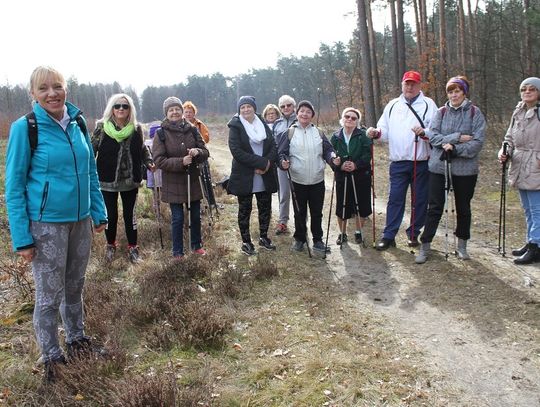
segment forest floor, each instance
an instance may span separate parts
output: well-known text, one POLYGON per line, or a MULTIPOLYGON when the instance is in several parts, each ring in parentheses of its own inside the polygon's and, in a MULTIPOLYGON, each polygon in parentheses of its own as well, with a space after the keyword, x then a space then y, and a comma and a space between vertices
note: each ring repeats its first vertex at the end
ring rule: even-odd
MULTIPOLYGON (((204 227, 209 255, 199 261, 191 255, 183 266, 170 265, 167 209, 163 229, 166 250, 160 250, 148 190, 141 190, 139 223, 143 265, 132 266, 120 258, 107 266, 102 262, 103 236, 96 237, 87 279, 87 330, 103 339, 116 353, 118 359, 106 365, 96 365, 51 388, 39 386, 40 368, 35 365, 39 353, 34 342, 28 303, 23 303, 25 281, 18 279, 27 269, 12 260, 7 242, 5 216, 0 206, 3 242, 0 278, 0 405, 74 405, 305 406, 540 406, 540 265, 518 267, 497 253, 500 171, 487 144, 474 202, 470 262, 444 256, 444 233, 440 233, 434 243, 435 253, 426 264, 416 265, 403 231, 398 235, 397 247, 381 253, 372 248, 371 222, 364 230, 368 248, 350 242, 341 249, 335 244, 338 232, 333 218, 328 241, 332 249, 326 260, 291 251, 292 236, 272 236, 278 253, 263 252, 249 259, 239 253, 240 241, 236 220, 236 198, 218 192, 218 201, 224 205, 212 229, 204 227), (193 320, 176 321, 175 314, 186 308, 194 309, 195 319, 216 327, 211 335, 223 335, 223 341, 210 342, 207 327, 193 327, 193 320), (201 334, 202 344, 172 331, 179 325, 195 337, 201 334), (169 292, 188 296, 189 304, 173 304, 169 292), (224 325, 209 316, 211 302, 224 325), (202 297, 203 308, 194 308, 195 297, 202 297), (199 294, 189 293, 184 286, 192 285, 199 294), (159 307, 164 319, 151 313, 159 307), (173 279, 185 273, 188 279, 173 279)), ((231 157, 226 142, 227 129, 222 122, 211 126, 210 160, 216 181, 230 170, 231 157)), ((376 239, 383 228, 388 179, 385 145, 376 145, 376 239)), ((508 190, 507 251, 522 244, 523 215, 516 193, 508 190)), ((324 221, 325 233, 332 178, 327 170, 324 221)), ((251 228, 255 239, 257 226, 255 209, 251 228)))
MULTIPOLYGON (((540 406, 540 264, 525 266, 514 266, 508 253, 505 259, 498 252, 498 228, 500 177, 497 167, 484 166, 474 200, 474 216, 473 235, 469 245, 472 261, 460 261, 453 255, 445 260, 444 218, 441 222, 437 239, 434 243, 435 254, 423 265, 414 264, 414 252, 407 246, 405 233, 401 230, 396 247, 380 253, 373 249, 371 223, 366 224, 364 234, 369 241, 366 247, 352 243, 345 244, 341 250, 335 243, 339 232, 336 224, 332 221, 329 237, 333 249, 326 259, 326 266, 337 283, 356 298, 358 309, 370 309, 386 318, 387 328, 423 351, 423 360, 429 370, 439 375, 446 385, 461 390, 464 405, 487 406, 540 406)), ((508 189, 509 211, 507 218, 507 253, 512 242, 516 248, 521 246, 519 228, 524 226, 517 220, 522 214, 516 196, 508 189)), ((386 145, 376 145, 378 161, 376 168, 376 192, 387 188, 386 145)), ((226 146, 216 143, 210 145, 212 156, 220 170, 227 172, 230 165, 230 154, 226 146)), ((377 234, 382 231, 387 194, 380 192, 376 200, 377 234)), ((326 171, 327 203, 332 180, 330 171, 326 171)), ((450 238, 450 252, 455 246, 450 238)), ((485 163, 490 157, 485 153, 485 163)))

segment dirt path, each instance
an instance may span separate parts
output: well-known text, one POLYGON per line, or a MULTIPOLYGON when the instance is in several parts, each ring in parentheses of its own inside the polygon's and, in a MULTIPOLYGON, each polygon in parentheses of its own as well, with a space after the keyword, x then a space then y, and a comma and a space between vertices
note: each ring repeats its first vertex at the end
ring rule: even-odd
MULTIPOLYGON (((344 245, 342 251, 336 246, 337 228, 332 223, 329 240, 333 249, 327 260, 327 266, 334 273, 335 279, 358 298, 358 307, 370 307, 375 312, 385 315, 389 323, 388 329, 394 330, 405 340, 413 343, 424 352, 427 367, 447 385, 455 388, 469 406, 540 406, 540 270, 537 266, 515 267, 509 259, 503 259, 484 241, 471 246, 472 261, 460 261, 453 257, 445 261, 442 236, 433 244, 438 252, 424 265, 414 265, 414 256, 405 245, 404 232, 396 248, 382 253, 353 244, 344 245)), ((218 140, 210 144, 213 164, 218 171, 228 175, 230 169, 230 153, 223 141, 218 140)), ((377 202, 377 224, 381 225, 385 216, 378 208, 384 208, 385 202, 377 202)), ((331 175, 327 172, 327 193, 331 185, 331 175)), ((365 232, 371 244, 371 224, 365 232)), ((494 237, 488 236, 492 244, 494 237)), ((325 207, 325 226, 327 212, 325 207)))

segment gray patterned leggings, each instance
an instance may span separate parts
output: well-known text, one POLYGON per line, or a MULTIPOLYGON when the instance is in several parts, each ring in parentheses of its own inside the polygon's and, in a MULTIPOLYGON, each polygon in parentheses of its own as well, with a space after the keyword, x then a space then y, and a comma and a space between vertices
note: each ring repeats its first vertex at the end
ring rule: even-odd
POLYGON ((79 222, 57 223, 31 222, 31 231, 36 247, 36 254, 32 264, 32 269, 35 285, 35 305, 33 321, 37 341, 41 350, 44 361, 58 359, 62 354, 58 339, 58 310, 62 318, 67 342, 81 339, 84 335, 82 293, 85 277, 85 273, 89 258, 92 238, 91 233, 91 220, 88 218, 79 222))

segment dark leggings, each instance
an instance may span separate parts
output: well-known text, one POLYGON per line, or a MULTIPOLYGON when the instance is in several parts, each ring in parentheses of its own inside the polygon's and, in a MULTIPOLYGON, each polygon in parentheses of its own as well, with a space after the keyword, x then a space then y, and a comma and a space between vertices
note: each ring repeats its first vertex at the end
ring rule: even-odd
POLYGON ((260 237, 267 237, 271 216, 271 207, 272 195, 268 192, 264 191, 242 196, 238 196, 239 209, 238 214, 238 223, 243 242, 251 242, 250 229, 250 218, 252 210, 252 200, 254 194, 256 196, 259 222, 259 231, 260 237))
MULTIPOLYGON (((126 234, 129 245, 133 246, 137 245, 137 224, 135 212, 135 204, 137 199, 138 187, 132 190, 119 192, 122 202, 123 215, 126 234)), ((105 233, 108 244, 115 244, 117 232, 118 214, 118 192, 102 191, 108 215, 108 224, 105 233)))

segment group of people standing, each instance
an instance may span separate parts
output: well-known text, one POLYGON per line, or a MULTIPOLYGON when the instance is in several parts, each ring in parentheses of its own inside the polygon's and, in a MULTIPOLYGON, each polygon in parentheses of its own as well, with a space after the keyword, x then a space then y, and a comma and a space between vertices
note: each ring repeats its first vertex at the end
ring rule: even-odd
MULTIPOLYGON (((113 261, 117 249, 118 195, 122 202, 129 261, 140 262, 135 205, 143 174, 160 170, 161 201, 169 203, 172 215, 172 258, 178 262, 185 257, 183 238, 185 205, 189 214, 189 248, 194 255, 206 255, 201 238, 200 201, 204 195, 199 172, 207 170, 209 131, 196 117, 196 105, 171 96, 163 102, 163 121, 151 129, 151 153, 145 142, 132 99, 124 93, 111 96, 91 138, 80 110, 66 100, 68 87, 62 74, 51 67, 36 67, 29 80, 33 111, 12 123, 6 157, 5 197, 14 251, 32 265, 35 287, 34 327, 45 367, 45 381, 55 381, 57 367, 92 352, 103 352, 84 333, 82 293, 93 233, 106 231, 106 261, 113 261), (58 341, 58 312, 65 328, 67 359, 58 341)), ((339 129, 328 139, 313 121, 316 115, 314 105, 305 99, 297 104, 291 96, 283 95, 277 105, 268 105, 259 116, 254 96, 241 96, 237 102, 237 112, 229 122, 229 147, 233 158, 228 192, 237 196, 241 251, 250 256, 257 252, 250 233, 253 194, 257 202, 259 222, 258 248, 277 250, 269 236, 272 194, 279 191, 279 216, 275 234, 289 233, 289 210, 292 196, 294 215, 293 250, 309 250, 307 220, 308 208, 313 250, 325 254, 330 250, 323 241, 322 214, 325 193, 324 172, 327 164, 334 172, 339 246, 347 242, 347 219, 355 218, 354 242, 363 243, 362 227, 372 212, 371 190, 373 159, 373 140, 380 139, 389 143, 390 161, 389 173, 390 187, 385 227, 376 248, 383 251, 393 246, 405 211, 407 190, 411 188, 411 221, 407 232, 409 246, 420 246, 415 263, 426 263, 431 253, 431 244, 448 200, 448 191, 453 190, 458 221, 455 230, 458 257, 467 261, 471 219, 471 202, 478 176, 479 156, 485 137, 486 122, 481 110, 468 99, 470 84, 464 76, 451 77, 446 85, 448 101, 440 108, 421 92, 421 75, 413 70, 402 75, 402 95, 388 103, 376 127, 362 128, 360 110, 349 106, 342 111, 339 129)), ((500 162, 510 162, 509 183, 518 188, 527 223, 526 245, 513 251, 517 265, 540 262, 540 78, 530 77, 520 84, 521 100, 515 109, 499 155, 500 162)))

